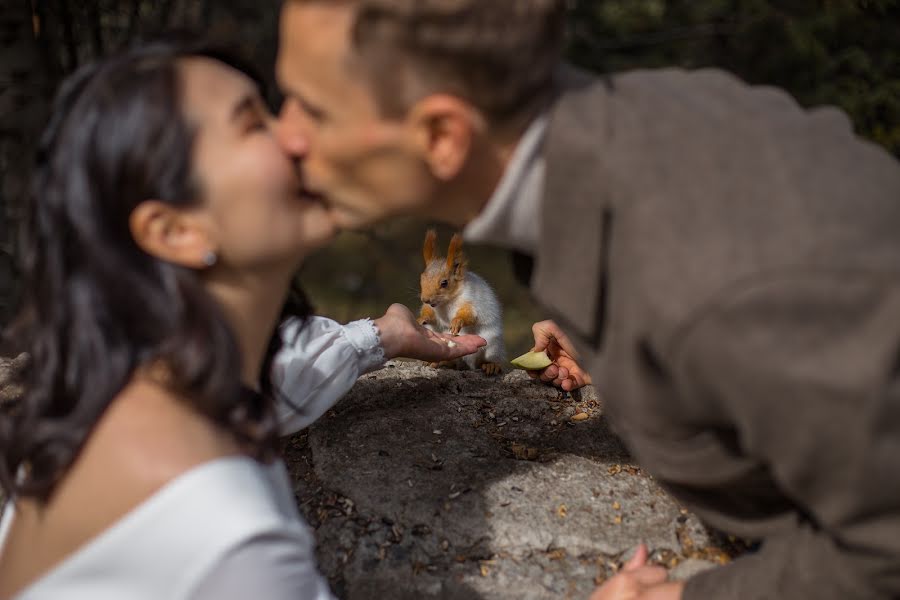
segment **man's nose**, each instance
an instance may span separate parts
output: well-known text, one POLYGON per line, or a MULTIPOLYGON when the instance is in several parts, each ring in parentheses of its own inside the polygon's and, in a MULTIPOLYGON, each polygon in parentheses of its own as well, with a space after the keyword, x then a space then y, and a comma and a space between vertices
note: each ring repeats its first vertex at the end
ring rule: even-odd
POLYGON ((286 100, 275 124, 276 136, 284 151, 294 158, 303 158, 309 153, 309 137, 302 112, 290 100, 286 100))

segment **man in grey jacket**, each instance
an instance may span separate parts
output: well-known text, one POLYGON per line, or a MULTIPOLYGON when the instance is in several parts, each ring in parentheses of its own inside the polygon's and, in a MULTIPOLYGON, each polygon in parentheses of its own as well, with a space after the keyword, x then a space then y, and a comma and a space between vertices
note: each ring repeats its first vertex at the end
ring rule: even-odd
MULTIPOLYGON (((307 187, 321 194, 340 226, 354 228, 406 213, 464 226, 468 240, 497 243, 534 258, 531 291, 570 338, 604 396, 611 420, 640 463, 686 505, 719 529, 763 541, 760 551, 681 583, 670 583, 640 555, 594 594, 598 600, 620 598, 877 600, 900 596, 900 166, 885 151, 855 136, 845 115, 834 109, 803 110, 781 90, 748 86, 723 71, 646 70, 597 79, 560 66, 564 0, 286 0, 277 75, 286 97, 278 132, 285 149, 303 161, 307 187)), ((554 365, 553 377, 583 382, 579 371, 562 372, 554 365)))

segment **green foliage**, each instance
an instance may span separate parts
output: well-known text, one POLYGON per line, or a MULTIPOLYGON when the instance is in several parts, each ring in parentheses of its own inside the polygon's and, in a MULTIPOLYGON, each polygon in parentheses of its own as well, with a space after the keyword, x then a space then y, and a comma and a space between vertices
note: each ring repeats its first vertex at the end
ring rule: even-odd
POLYGON ((836 104, 848 112, 860 133, 881 144, 900 157, 900 3, 896 0, 607 0, 579 0, 572 8, 572 36, 569 55, 573 62, 592 69, 607 72, 631 68, 678 65, 690 68, 714 66, 731 70, 750 83, 775 85, 789 90, 803 105, 836 104))

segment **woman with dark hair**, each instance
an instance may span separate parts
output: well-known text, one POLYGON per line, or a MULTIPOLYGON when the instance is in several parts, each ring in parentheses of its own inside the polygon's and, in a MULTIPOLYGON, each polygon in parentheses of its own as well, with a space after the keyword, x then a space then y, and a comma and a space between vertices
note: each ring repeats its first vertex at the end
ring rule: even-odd
POLYGON ((212 598, 329 598, 331 592, 315 568, 312 537, 298 515, 284 467, 275 457, 277 433, 305 425, 344 392, 358 373, 400 353, 440 360, 474 351, 483 341, 470 335, 457 338, 455 348, 417 327, 409 311, 395 305, 382 318, 345 327, 313 318, 303 330, 296 319, 308 312, 300 296, 288 294, 294 273, 308 252, 330 240, 334 229, 323 207, 305 191, 296 165, 283 154, 270 131, 271 118, 251 77, 223 54, 199 47, 159 42, 85 68, 65 81, 41 144, 34 179, 26 250, 24 307, 15 330, 29 352, 24 398, 0 417, 0 483, 9 501, 0 522, 0 599, 88 598, 92 600, 212 598), (272 372, 280 377, 288 400, 304 409, 290 424, 278 424, 272 372), (279 322, 290 349, 280 356, 279 322), (318 376, 309 364, 324 364, 318 376))

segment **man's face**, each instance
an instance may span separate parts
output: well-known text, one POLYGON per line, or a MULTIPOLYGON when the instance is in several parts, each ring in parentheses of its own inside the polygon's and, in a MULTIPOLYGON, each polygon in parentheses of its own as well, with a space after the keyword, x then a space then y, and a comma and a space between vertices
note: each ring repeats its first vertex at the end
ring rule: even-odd
POLYGON ((389 119, 382 116, 366 77, 356 71, 351 62, 350 33, 354 16, 353 2, 296 2, 286 1, 281 15, 280 42, 276 69, 279 84, 285 96, 279 124, 279 139, 287 151, 302 161, 305 184, 312 192, 322 195, 337 225, 346 228, 360 228, 390 216, 404 214, 428 215, 428 203, 434 192, 434 180, 421 156, 413 130, 404 119, 389 119))

